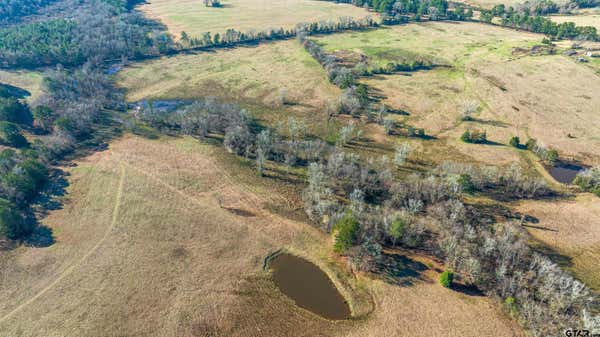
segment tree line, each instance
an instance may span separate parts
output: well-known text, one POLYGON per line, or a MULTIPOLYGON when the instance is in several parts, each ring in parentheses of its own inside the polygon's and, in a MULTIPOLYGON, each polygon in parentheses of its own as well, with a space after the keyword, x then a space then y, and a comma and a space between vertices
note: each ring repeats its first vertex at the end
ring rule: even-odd
POLYGON ((533 32, 545 34, 553 38, 564 39, 600 40, 595 27, 587 26, 577 26, 572 22, 556 23, 549 19, 540 15, 558 11, 556 4, 548 0, 536 2, 527 2, 515 8, 511 6, 507 8, 503 5, 497 5, 491 10, 481 10, 480 21, 491 24, 495 17, 500 18, 501 25, 525 30, 533 32))
POLYGON ((254 43, 266 40, 275 40, 288 39, 300 34, 328 34, 348 30, 361 30, 378 26, 380 24, 370 16, 360 19, 355 19, 351 17, 339 17, 337 21, 331 20, 323 20, 318 22, 297 24, 295 28, 285 29, 286 28, 272 29, 264 31, 258 31, 252 30, 244 32, 229 28, 224 34, 207 32, 198 37, 191 37, 186 32, 182 32, 178 44, 177 49, 182 50, 198 48, 228 47, 239 44, 246 43, 254 43))
POLYGON ((31 107, 20 97, 1 91, 0 104, 0 144, 11 147, 2 151, 0 161, 0 235, 13 240, 26 239, 35 228, 35 218, 31 210, 32 203, 44 188, 53 164, 90 140, 97 125, 107 123, 104 119, 107 109, 124 109, 121 94, 113 88, 109 76, 104 73, 98 63, 88 62, 83 67, 70 70, 59 68, 49 72, 44 80, 44 93, 35 107, 31 107), (24 135, 25 131, 33 136, 29 141, 24 135))
POLYGON ((426 17, 431 20, 469 20, 473 15, 473 10, 461 4, 456 4, 454 9, 450 10, 449 2, 446 0, 341 0, 332 0, 337 3, 347 3, 381 13, 382 23, 391 25, 394 24, 400 24, 408 22, 412 20, 419 21, 422 17, 426 17))

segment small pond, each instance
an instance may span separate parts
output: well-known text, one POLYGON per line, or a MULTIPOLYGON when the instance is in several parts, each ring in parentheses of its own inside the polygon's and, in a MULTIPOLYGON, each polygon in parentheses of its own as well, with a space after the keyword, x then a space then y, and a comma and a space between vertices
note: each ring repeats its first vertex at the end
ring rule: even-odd
POLYGON ((289 297, 294 300, 297 305, 323 317, 333 320, 340 320, 350 318, 350 310, 348 304, 328 276, 318 267, 312 263, 306 260, 293 255, 284 253, 277 256, 270 262, 273 280, 282 292, 289 297))
POLYGON ((571 184, 577 175, 584 168, 575 164, 567 163, 558 163, 551 167, 547 168, 548 171, 553 178, 559 182, 565 184, 571 184))

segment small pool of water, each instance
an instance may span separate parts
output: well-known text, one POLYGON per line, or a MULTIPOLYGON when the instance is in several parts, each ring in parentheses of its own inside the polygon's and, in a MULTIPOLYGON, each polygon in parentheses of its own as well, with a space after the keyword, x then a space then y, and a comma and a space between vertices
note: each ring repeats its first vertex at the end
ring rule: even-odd
POLYGON ((295 301, 297 305, 323 317, 333 320, 349 319, 351 314, 348 304, 328 276, 318 267, 312 263, 306 260, 290 254, 280 254, 273 259, 270 263, 273 279, 276 284, 283 293, 295 301))
POLYGON ((565 184, 571 184, 577 175, 584 168, 575 164, 565 163, 559 163, 554 166, 548 168, 550 175, 559 182, 565 184))

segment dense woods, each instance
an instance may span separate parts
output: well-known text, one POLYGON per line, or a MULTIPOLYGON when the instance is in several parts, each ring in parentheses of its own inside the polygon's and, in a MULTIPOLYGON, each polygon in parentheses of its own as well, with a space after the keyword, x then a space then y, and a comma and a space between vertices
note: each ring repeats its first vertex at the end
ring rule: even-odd
POLYGON ((34 14, 36 11, 57 1, 58 0, 0 0, 0 26, 16 22, 21 18, 28 15, 34 14))
MULTIPOLYGON (((8 27, 0 30, 0 67, 34 67, 57 64, 68 65, 79 65, 84 63, 91 57, 106 59, 135 58, 150 55, 158 55, 165 52, 170 48, 171 40, 165 32, 161 31, 161 27, 136 12, 129 12, 120 7, 100 1, 88 1, 81 4, 72 4, 73 11, 67 17, 53 18, 47 20, 8 27)), ((115 2, 119 6, 126 6, 120 2, 115 2)))

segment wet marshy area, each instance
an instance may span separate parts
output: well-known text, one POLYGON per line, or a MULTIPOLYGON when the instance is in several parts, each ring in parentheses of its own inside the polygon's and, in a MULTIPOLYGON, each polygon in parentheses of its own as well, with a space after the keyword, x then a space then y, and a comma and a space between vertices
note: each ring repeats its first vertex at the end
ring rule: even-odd
POLYGON ((271 260, 270 265, 274 282, 285 295, 295 301, 296 305, 312 312, 325 318, 333 320, 341 320, 350 318, 351 314, 348 304, 328 276, 316 265, 304 259, 287 253, 283 253, 278 255, 271 260))
POLYGON ((553 178, 559 182, 565 184, 571 184, 574 180, 579 172, 583 170, 584 167, 571 163, 561 163, 563 162, 555 164, 555 165, 547 168, 548 171, 553 178))

